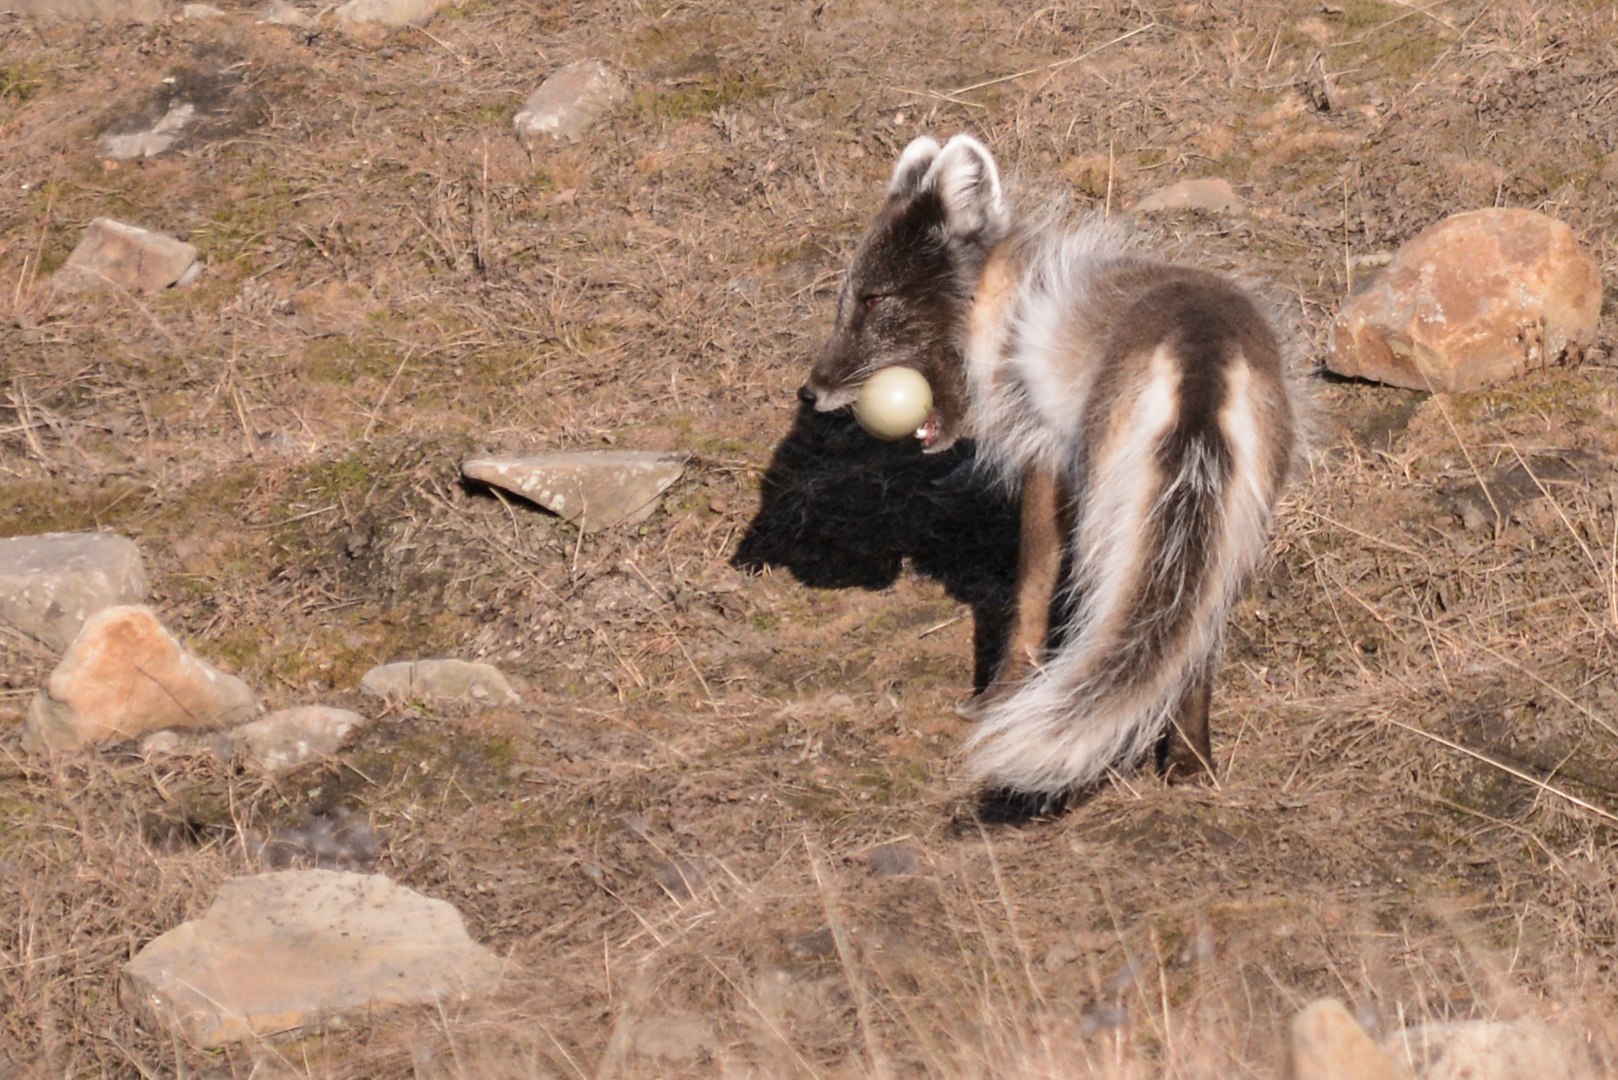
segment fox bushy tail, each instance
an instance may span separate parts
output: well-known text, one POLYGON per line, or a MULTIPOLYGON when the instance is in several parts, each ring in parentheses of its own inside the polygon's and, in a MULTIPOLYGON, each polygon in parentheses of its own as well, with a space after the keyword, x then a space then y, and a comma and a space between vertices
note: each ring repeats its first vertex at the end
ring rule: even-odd
POLYGON ((1233 396, 1218 421, 1188 427, 1176 422, 1174 394, 1143 393, 1133 406, 1121 444, 1107 450, 1102 461, 1071 460, 1067 480, 1075 511, 1071 538, 1067 633, 1041 669, 986 706, 968 746, 971 770, 990 785, 1027 792, 1055 794, 1085 787, 1115 764, 1132 764, 1147 752, 1172 722, 1185 692, 1212 672, 1227 615, 1266 546, 1275 488, 1264 478, 1266 452, 1237 371, 1227 389, 1233 396))

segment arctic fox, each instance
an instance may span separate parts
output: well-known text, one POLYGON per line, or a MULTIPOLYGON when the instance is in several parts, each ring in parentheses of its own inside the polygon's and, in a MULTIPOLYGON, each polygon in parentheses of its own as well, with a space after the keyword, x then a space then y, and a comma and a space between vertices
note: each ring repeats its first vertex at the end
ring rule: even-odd
POLYGON ((1098 220, 1051 228, 1016 221, 989 151, 960 134, 943 146, 924 136, 907 146, 894 169, 884 205, 858 247, 839 297, 835 326, 799 396, 822 412, 849 405, 872 372, 897 364, 916 368, 931 384, 934 407, 915 434, 927 451, 938 452, 965 436, 976 440, 979 461, 1021 492, 1021 534, 1015 614, 1005 654, 988 688, 964 709, 980 722, 967 743, 972 772, 995 789, 1057 797, 1091 784, 1111 766, 1130 767, 1155 745, 1170 780, 1212 774, 1208 698, 1226 617, 1266 547, 1274 507, 1299 449, 1294 391, 1280 336, 1258 302, 1224 276, 1156 260, 1124 229, 1098 220), (1066 625, 1052 636, 1048 623, 1059 586, 1066 625))

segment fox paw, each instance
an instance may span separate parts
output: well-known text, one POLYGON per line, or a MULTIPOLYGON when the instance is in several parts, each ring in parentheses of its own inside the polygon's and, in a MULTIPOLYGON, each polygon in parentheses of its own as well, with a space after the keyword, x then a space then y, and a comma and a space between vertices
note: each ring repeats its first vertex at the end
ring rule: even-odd
POLYGON ((958 700, 954 707, 954 712, 959 718, 971 722, 976 722, 981 719, 982 702, 981 695, 975 693, 958 700))

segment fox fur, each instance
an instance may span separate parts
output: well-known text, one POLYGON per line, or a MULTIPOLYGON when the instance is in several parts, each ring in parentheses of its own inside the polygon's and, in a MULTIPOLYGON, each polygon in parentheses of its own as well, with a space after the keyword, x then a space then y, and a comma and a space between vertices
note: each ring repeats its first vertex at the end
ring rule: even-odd
POLYGON ((1022 495, 1022 532, 1016 615, 1005 657, 989 686, 971 706, 979 722, 967 745, 971 772, 996 789, 1059 796, 1093 783, 1109 768, 1133 765, 1156 744, 1167 749, 1170 777, 1211 773, 1207 699, 1227 616, 1267 546, 1274 507, 1300 449, 1294 390, 1281 337, 1259 301, 1226 277, 1156 259, 1125 228, 1095 219, 1063 227, 1017 220, 988 149, 962 134, 943 146, 924 136, 906 147, 893 172, 885 202, 857 249, 839 298, 835 327, 799 396, 823 412, 850 404, 870 373, 895 364, 915 367, 933 386, 934 409, 916 435, 929 453, 973 437, 979 462, 1022 495), (1066 624, 1051 635, 1047 616, 1060 589, 1066 624))

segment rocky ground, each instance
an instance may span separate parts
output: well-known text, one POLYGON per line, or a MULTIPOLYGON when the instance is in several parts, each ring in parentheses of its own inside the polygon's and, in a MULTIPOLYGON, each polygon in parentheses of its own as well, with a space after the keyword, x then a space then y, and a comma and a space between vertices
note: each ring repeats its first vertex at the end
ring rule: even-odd
POLYGON ((0 536, 102 528, 136 540, 161 620, 199 657, 241 678, 267 707, 339 705, 365 717, 335 757, 270 774, 204 748, 145 757, 133 741, 51 757, 22 749, 22 715, 59 658, 38 641, 0 630, 0 1076, 1277 1075, 1287 1019, 1316 996, 1338 996, 1379 1035, 1416 1020, 1539 1019, 1613 1062, 1615 894, 1618 377, 1607 327, 1582 359, 1484 391, 1437 395, 1317 378, 1317 450, 1285 505, 1271 560, 1235 618, 1213 709, 1219 783, 1168 789, 1147 773, 1119 777, 1056 820, 1014 827, 983 813, 954 756, 966 728, 951 710, 992 658, 1015 548, 1008 504, 906 446, 876 446, 845 418, 800 415, 794 393, 828 325, 838 277, 899 149, 919 132, 973 131, 1000 156, 1020 197, 1119 214, 1175 180, 1225 179, 1239 202, 1143 215, 1168 249, 1264 284, 1315 361, 1343 297, 1406 239, 1453 212, 1501 204, 1560 217, 1614 280, 1618 17, 1610 5, 1499 0, 1164 5, 829 3, 520 4, 473 0, 418 27, 355 26, 311 5, 269 22, 227 0, 218 9, 137 24, 0 17, 0 279, 10 306, 0 340, 0 536), (506 965, 497 990, 466 1001, 347 1017, 293 1039, 200 1052, 134 1020, 115 992, 122 964, 247 872, 311 864, 377 872, 456 909, 506 965), (591 533, 460 475, 463 459, 488 453, 612 447, 689 454, 686 471, 646 522, 591 533), (67 294, 50 283, 98 216, 159 230, 196 247, 203 272, 181 288, 67 294), (519 141, 513 115, 562 64, 596 57, 624 76, 628 93, 575 142, 519 141), (363 697, 359 678, 377 663, 443 656, 492 662, 513 680, 520 704, 363 697))

